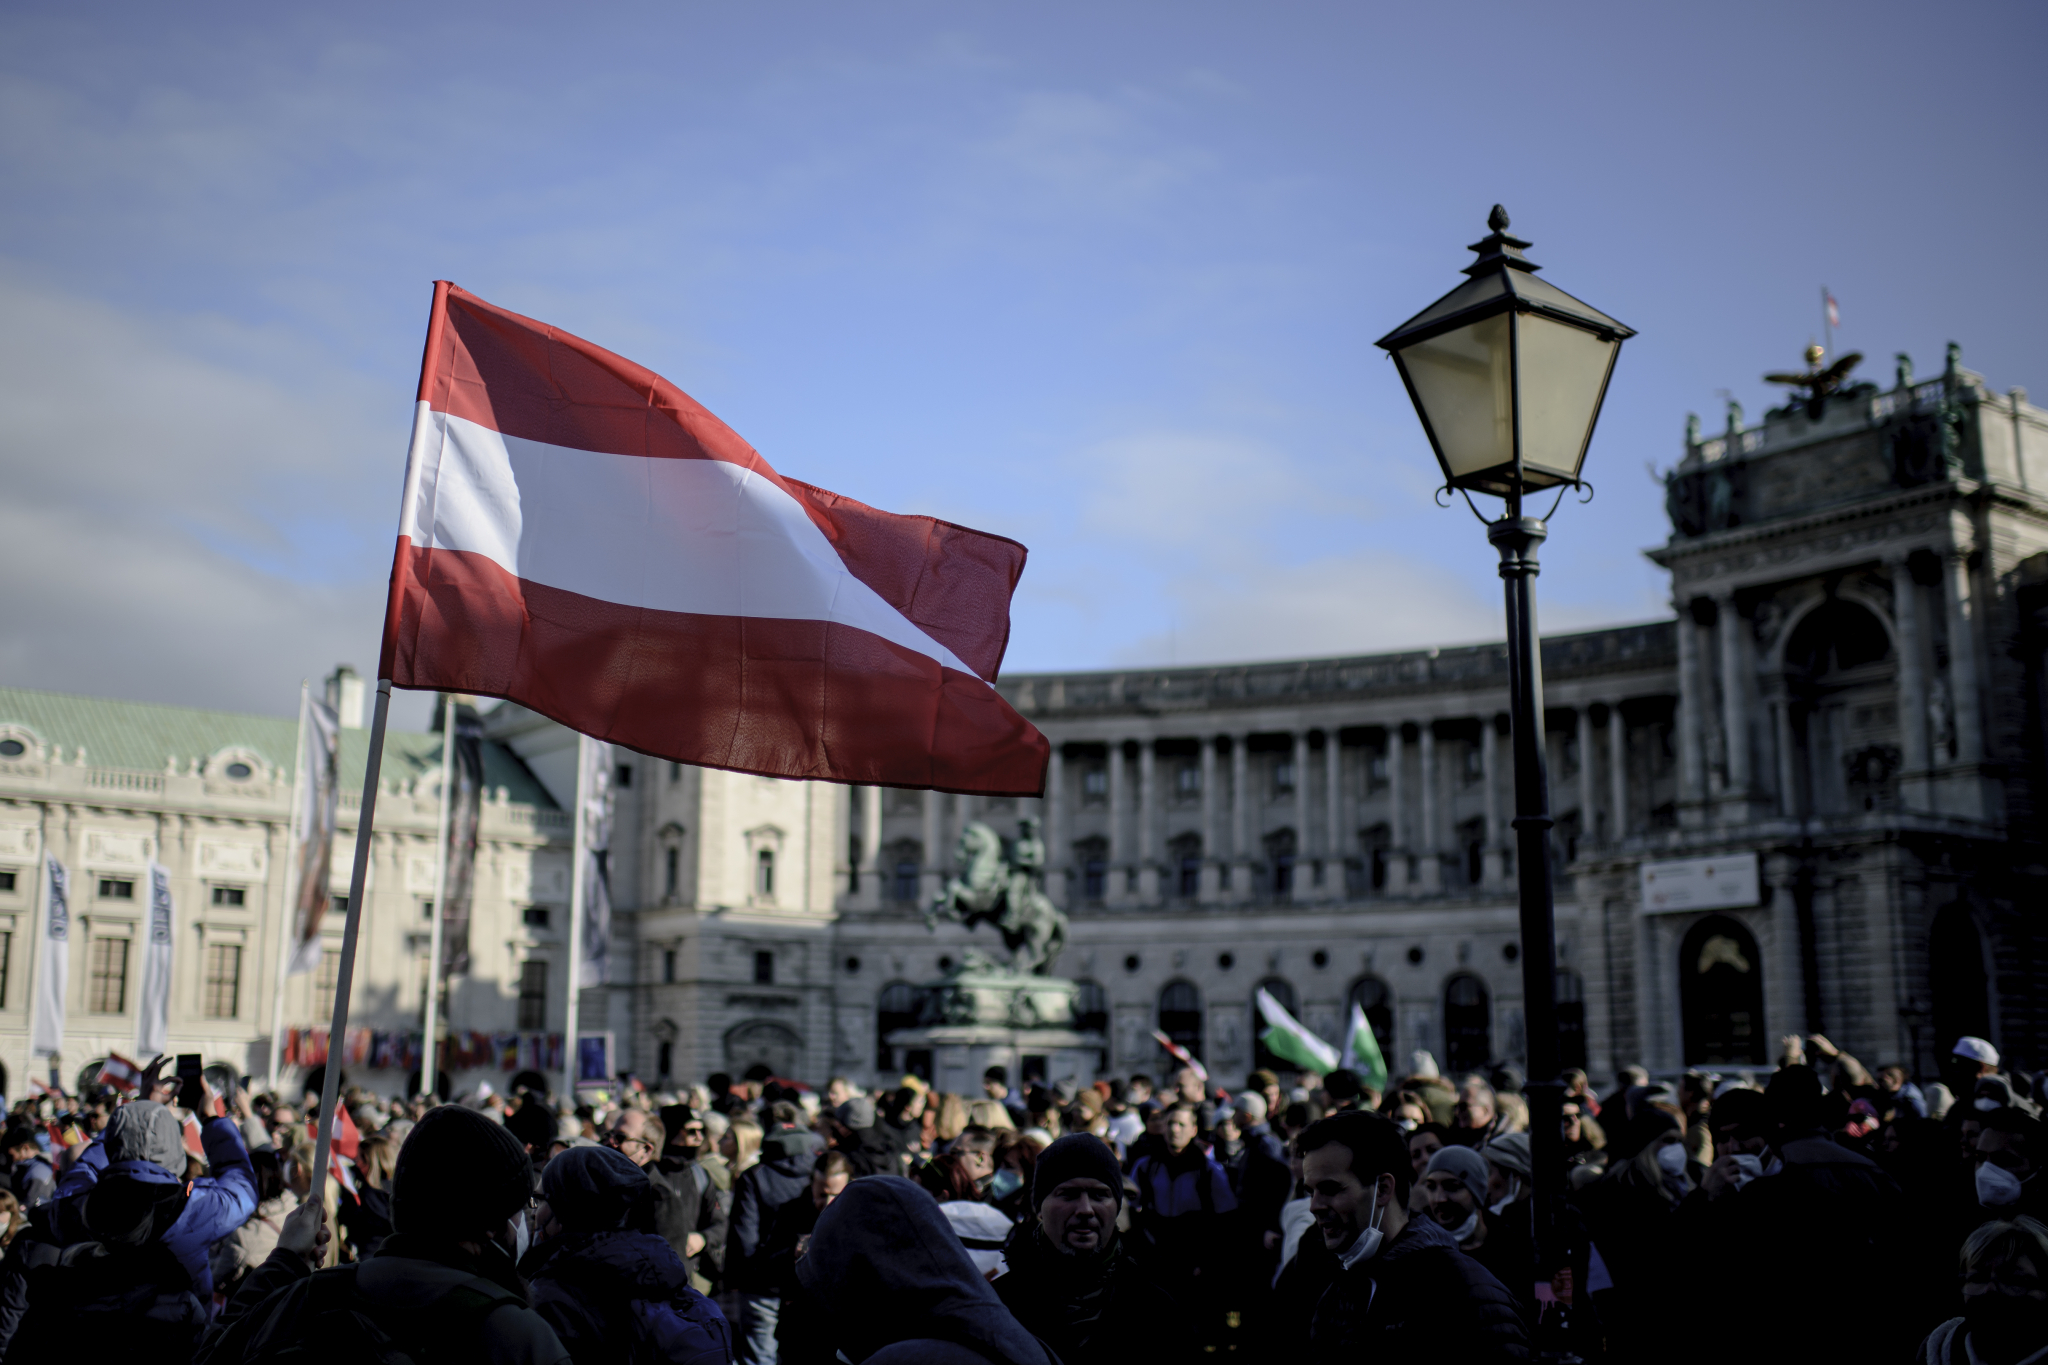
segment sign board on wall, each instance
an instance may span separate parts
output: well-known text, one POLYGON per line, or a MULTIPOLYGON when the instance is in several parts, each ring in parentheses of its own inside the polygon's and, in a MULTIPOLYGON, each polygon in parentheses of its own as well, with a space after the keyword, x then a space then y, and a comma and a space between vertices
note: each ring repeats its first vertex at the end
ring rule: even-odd
POLYGON ((1645 862, 1640 869, 1641 912, 1645 914, 1679 913, 1718 909, 1752 907, 1760 903, 1758 857, 1754 851, 1707 858, 1645 862))

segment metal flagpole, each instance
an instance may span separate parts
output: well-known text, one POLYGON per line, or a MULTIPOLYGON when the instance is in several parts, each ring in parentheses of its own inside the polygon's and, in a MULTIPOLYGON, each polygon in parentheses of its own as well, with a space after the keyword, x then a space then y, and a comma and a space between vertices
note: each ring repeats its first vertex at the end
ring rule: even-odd
POLYGON ((589 739, 578 733, 577 742, 577 771, 572 818, 572 848, 571 895, 564 1042, 564 1056, 567 1093, 573 1105, 577 1079, 578 1016, 583 932, 586 909, 585 864, 588 857, 585 812, 586 780, 589 764, 589 739))
POLYGON ((1822 309, 1824 329, 1824 348, 1829 359, 1832 360, 1834 353, 1832 339, 1831 295, 1828 287, 1822 286, 1822 309))
POLYGON ((380 785, 381 763, 392 685, 388 677, 378 681, 360 808, 345 926, 329 1038, 328 1054, 320 1103, 312 1183, 313 1199, 323 1198, 339 1085, 340 1067, 364 897, 376 800, 380 785))
POLYGON ((421 1072, 421 1093, 431 1098, 434 1093, 437 1064, 437 1008, 440 990, 449 826, 454 724, 452 694, 443 694, 443 744, 435 887, 431 918, 428 979, 425 994, 421 1072))
POLYGON ((274 1093, 279 1083, 284 1025, 284 993, 297 925, 295 911, 301 899, 305 870, 302 857, 303 847, 298 840, 304 773, 304 748, 310 681, 302 679, 293 775, 293 789, 287 835, 289 848, 286 874, 283 880, 285 894, 274 982, 268 1085, 274 1093))

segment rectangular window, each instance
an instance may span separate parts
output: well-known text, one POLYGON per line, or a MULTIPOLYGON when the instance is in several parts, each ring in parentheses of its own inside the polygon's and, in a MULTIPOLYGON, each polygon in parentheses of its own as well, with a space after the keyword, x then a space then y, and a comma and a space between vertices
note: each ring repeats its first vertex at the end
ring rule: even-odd
POLYGON ((774 954, 770 951, 756 951, 753 956, 753 983, 766 985, 774 983, 774 954))
POLYGON ((669 765, 669 779, 672 784, 679 783, 682 775, 682 765, 678 762, 671 762, 669 765))
POLYGON ((615 766, 615 785, 622 789, 631 787, 633 780, 633 767, 629 764, 622 763, 615 766))
POLYGON ((334 894, 329 896, 330 909, 336 914, 345 915, 349 907, 349 897, 345 894, 334 894))
POLYGON ((126 978, 129 947, 129 940, 112 938, 94 938, 89 946, 87 1006, 88 1012, 100 1014, 118 1014, 125 1011, 126 978))
POLYGON ((891 890, 891 898, 898 903, 909 903, 917 901, 920 866, 917 861, 910 859, 899 859, 895 865, 891 890))
POLYGON ((232 1019, 238 1017, 240 976, 242 948, 239 944, 207 944, 203 985, 203 1011, 205 1018, 232 1019))
POLYGON ((662 954, 662 983, 667 984, 672 984, 676 981, 677 951, 673 949, 665 949, 662 954))
POLYGON ((16 888, 17 872, 11 871, 0 871, 0 893, 13 892, 16 888))
POLYGON ((1181 765, 1176 774, 1176 793, 1183 799, 1195 799, 1201 794, 1201 767, 1193 762, 1181 765))
POLYGON ((1291 794, 1295 788, 1295 768, 1291 758, 1280 758, 1275 761, 1272 770, 1273 778, 1272 785, 1274 793, 1278 795, 1291 794))
POLYGON ((98 883, 98 894, 101 899, 122 900, 134 900, 135 882, 129 879, 101 878, 98 883))
POLYGON ((550 926, 550 912, 548 907, 540 906, 528 906, 522 912, 522 922, 526 927, 544 929, 550 926))
POLYGON ((12 931, 0 931, 0 1009, 6 1009, 8 1002, 8 984, 10 979, 12 931))
POLYGON ((1106 892, 1107 864, 1106 860, 1098 856, 1090 856, 1083 861, 1083 895, 1085 900, 1098 901, 1102 900, 1106 892))
POLYGON ((758 897, 765 900, 772 899, 775 893, 775 856, 773 850, 763 849, 758 851, 756 863, 756 893, 758 897))
POLYGON ((680 871, 679 848, 671 847, 665 851, 664 864, 664 896, 673 899, 678 895, 680 871))
POLYGON ((674 1045, 672 1041, 664 1040, 657 1044, 657 1074, 664 1078, 671 1076, 673 1067, 674 1045))
POLYGON ((434 915, 434 903, 430 900, 421 901, 421 919, 425 922, 431 922, 434 915))
POLYGON ((1106 801, 1108 793, 1108 773, 1106 767, 1094 766, 1083 771, 1082 778, 1082 793, 1085 804, 1099 804, 1106 801))
POLYGON ((543 960, 529 960, 521 964, 518 1003, 518 1028, 523 1031, 536 1031, 544 1029, 547 1024, 548 984, 548 964, 543 960))
POLYGON ((246 898, 246 891, 243 887, 215 886, 211 889, 211 900, 213 905, 229 907, 244 907, 246 898))
POLYGON ((314 1023, 325 1023, 331 1020, 337 991, 341 956, 338 950, 326 949, 321 952, 315 974, 314 991, 314 1023))

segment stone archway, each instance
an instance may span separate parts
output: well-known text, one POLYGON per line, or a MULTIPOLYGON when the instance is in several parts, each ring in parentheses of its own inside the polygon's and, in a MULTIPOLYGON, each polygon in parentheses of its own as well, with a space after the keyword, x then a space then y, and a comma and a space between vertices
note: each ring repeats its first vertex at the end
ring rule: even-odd
POLYGON ((755 1020, 741 1023, 728 1030, 724 1037, 725 1068, 730 1074, 740 1075, 756 1065, 766 1066, 774 1076, 796 1078, 801 1071, 804 1048, 802 1036, 785 1024, 768 1020, 755 1020))
POLYGON ((1711 915, 1694 924, 1681 942, 1678 965, 1684 1053, 1686 1065, 1763 1065, 1767 1059, 1762 961, 1755 937, 1743 924, 1727 916, 1711 915))

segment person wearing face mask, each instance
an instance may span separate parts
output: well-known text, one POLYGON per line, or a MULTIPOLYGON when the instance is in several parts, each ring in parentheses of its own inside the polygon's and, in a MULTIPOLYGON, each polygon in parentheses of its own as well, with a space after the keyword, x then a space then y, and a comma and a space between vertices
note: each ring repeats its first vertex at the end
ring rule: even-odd
POLYGON ((1924 1340, 1916 1357, 1921 1365, 2028 1365, 2048 1358, 2048 1226, 2025 1215, 1984 1224, 1965 1239, 1960 1258, 1962 1314, 1939 1324, 1924 1340))
POLYGON ((1004 1251, 1008 1270, 993 1281, 996 1293, 1027 1331, 1051 1347, 1063 1365, 1122 1365, 1141 1359, 1188 1360, 1196 1351, 1186 1311, 1131 1256, 1116 1228, 1124 1187, 1115 1154, 1093 1134, 1072 1134, 1056 1140, 1038 1159, 1034 1172, 1031 1216, 1012 1231, 1004 1251))
POLYGON ((2043 1142, 2048 1134, 2040 1120, 2009 1107, 1986 1114, 1974 1151, 1974 1191, 1983 1219, 2004 1219, 2023 1215, 2048 1224, 2048 1182, 2038 1177, 2048 1151, 2043 1142))
POLYGON ((202 1363, 267 1359, 291 1349, 311 1360, 334 1354, 372 1359, 362 1318, 412 1358, 479 1361, 499 1365, 567 1365, 573 1359, 549 1323, 533 1310, 516 1267, 531 1243, 532 1165, 523 1144, 501 1125, 461 1105, 440 1105, 419 1120, 400 1151, 390 1193, 394 1232, 369 1259, 313 1273, 306 1257, 275 1252, 245 1281, 196 1359, 202 1363))
POLYGON ((1351 1112, 1321 1119, 1299 1135, 1304 1174, 1323 1247, 1335 1257, 1334 1273, 1315 1303, 1308 1327, 1307 1351, 1315 1359, 1485 1362, 1529 1359, 1528 1329, 1515 1297, 1486 1269, 1459 1250, 1452 1235, 1435 1218, 1411 1218, 1407 1211, 1412 1166, 1398 1127, 1379 1114, 1351 1112))
POLYGON ((1654 1353, 1665 1329, 1665 1315, 1685 1300, 1681 1264, 1686 1248, 1673 1215, 1693 1188, 1688 1176, 1682 1115, 1674 1104, 1654 1101, 1640 1103, 1609 1149, 1612 1158, 1606 1174, 1579 1190, 1576 1201, 1591 1240, 1614 1278, 1614 1287, 1600 1307, 1619 1358, 1631 1359, 1654 1353))

